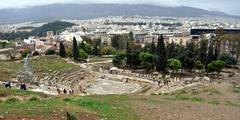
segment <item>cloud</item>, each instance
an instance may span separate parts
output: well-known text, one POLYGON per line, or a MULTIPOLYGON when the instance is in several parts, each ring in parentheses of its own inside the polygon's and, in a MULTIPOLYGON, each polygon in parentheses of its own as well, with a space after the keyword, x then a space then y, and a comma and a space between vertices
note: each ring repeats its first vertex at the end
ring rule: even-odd
POLYGON ((164 6, 187 6, 201 8, 209 10, 218 10, 229 13, 233 14, 237 14, 240 15, 240 10, 239 6, 240 4, 240 0, 0 0, 0 8, 9 8, 9 7, 13 8, 18 7, 18 8, 30 6, 41 5, 57 3, 76 3, 80 4, 95 3, 116 3, 135 4, 148 4, 164 6))

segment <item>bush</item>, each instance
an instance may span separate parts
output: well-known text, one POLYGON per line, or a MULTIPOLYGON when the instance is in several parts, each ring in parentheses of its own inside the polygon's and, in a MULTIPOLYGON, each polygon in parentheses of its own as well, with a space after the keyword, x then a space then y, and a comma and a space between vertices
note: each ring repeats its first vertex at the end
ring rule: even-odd
POLYGON ((51 49, 48 49, 45 53, 45 55, 52 55, 56 54, 55 50, 51 49))
POLYGON ((113 58, 113 65, 117 67, 121 67, 123 64, 126 57, 126 54, 121 52, 119 53, 117 53, 113 58))
POLYGON ((77 117, 75 113, 68 113, 67 111, 67 120, 77 120, 77 117))
POLYGON ((29 53, 29 50, 24 50, 26 51, 23 51, 21 55, 23 57, 21 58, 26 58, 29 53))
POLYGON ((33 56, 37 56, 41 54, 37 51, 34 51, 33 54, 33 56))
POLYGON ((215 72, 220 73, 224 67, 225 65, 225 63, 224 62, 220 60, 215 60, 217 61, 213 61, 207 65, 207 71, 210 72, 215 72))
POLYGON ((116 49, 112 47, 108 47, 110 46, 106 47, 105 47, 101 49, 101 55, 112 55, 116 54, 116 49))
POLYGON ((237 63, 237 62, 233 56, 229 53, 224 53, 219 56, 219 60, 223 61, 223 63, 224 61, 226 66, 236 65, 237 63))
POLYGON ((68 102, 72 100, 69 98, 64 98, 63 101, 64 101, 68 102))
POLYGON ((79 58, 82 60, 84 60, 88 58, 88 55, 84 50, 80 49, 79 52, 79 58))
POLYGON ((21 101, 17 98, 16 98, 12 97, 14 98, 9 98, 4 102, 8 104, 13 104, 18 102, 21 101))
POLYGON ((200 70, 201 70, 205 67, 204 66, 201 61, 196 61, 194 65, 195 67, 195 69, 200 70))
POLYGON ((30 101, 39 101, 39 98, 35 97, 33 97, 28 100, 30 101))
POLYGON ((167 62, 167 64, 168 68, 174 71, 176 71, 182 68, 182 64, 181 61, 180 61, 176 59, 169 59, 167 62))

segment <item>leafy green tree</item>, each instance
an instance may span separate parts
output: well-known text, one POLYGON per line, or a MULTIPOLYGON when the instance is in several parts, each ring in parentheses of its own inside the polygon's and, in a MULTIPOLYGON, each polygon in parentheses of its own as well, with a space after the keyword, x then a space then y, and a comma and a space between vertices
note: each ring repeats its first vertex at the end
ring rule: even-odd
POLYGON ((219 75, 222 70, 225 66, 225 63, 224 62, 220 60, 215 60, 217 61, 213 61, 207 65, 207 71, 208 73, 213 72, 217 72, 218 74, 217 75, 217 79, 219 75))
POLYGON ((118 43, 120 36, 118 35, 116 35, 111 38, 111 43, 112 47, 116 48, 117 50, 119 47, 119 43, 118 43))
POLYGON ((220 55, 218 59, 226 63, 224 64, 227 66, 236 65, 237 63, 237 62, 233 56, 229 53, 224 53, 220 54, 220 55))
POLYGON ((91 46, 92 45, 87 43, 86 42, 84 51, 88 54, 92 54, 93 52, 93 47, 91 46))
POLYGON ((113 60, 113 65, 117 67, 123 67, 124 65, 123 66, 126 56, 126 54, 122 52, 121 52, 119 53, 118 53, 114 56, 112 62, 113 60))
POLYGON ((0 42, 2 47, 2 48, 6 48, 7 42, 0 42))
POLYGON ((154 65, 153 63, 154 59, 154 55, 151 54, 147 52, 141 52, 139 55, 139 60, 141 61, 141 65, 148 71, 152 69, 153 69, 154 65))
POLYGON ((65 58, 66 57, 66 53, 64 45, 62 41, 60 43, 59 55, 61 55, 59 56, 65 58))
POLYGON ((119 38, 118 42, 119 48, 117 49, 123 50, 121 49, 126 49, 127 47, 127 42, 134 42, 134 41, 129 39, 127 35, 121 35, 119 38))
POLYGON ((166 52, 164 40, 163 36, 162 34, 159 38, 158 36, 158 41, 156 55, 156 67, 157 71, 162 72, 164 74, 166 73, 167 63, 166 52))
POLYGON ((116 49, 110 46, 106 46, 108 47, 103 47, 101 50, 101 55, 112 55, 116 54, 116 49))
POLYGON ((167 65, 170 70, 172 70, 172 74, 175 75, 175 74, 178 70, 182 68, 182 64, 181 61, 180 61, 176 59, 172 59, 174 58, 170 59, 167 61, 167 65))
POLYGON ((52 23, 45 24, 42 26, 34 29, 32 32, 33 35, 42 36, 46 36, 47 31, 53 31, 55 35, 57 32, 58 32, 63 30, 69 27, 71 27, 75 24, 72 23, 60 21, 56 21, 54 22, 50 22, 52 23))
POLYGON ((74 36, 73 38, 73 42, 72 55, 74 59, 74 60, 78 60, 79 58, 79 52, 76 38, 74 36))
POLYGON ((88 58, 88 55, 84 50, 80 49, 79 52, 79 56, 80 60, 84 60, 88 58))
POLYGON ((202 62, 198 60, 199 61, 196 61, 194 65, 195 69, 196 69, 200 72, 198 73, 201 74, 201 70, 202 71, 204 67, 204 63, 203 65, 202 62))
POLYGON ((80 50, 81 49, 85 51, 86 47, 86 45, 83 40, 82 42, 80 42, 78 46, 80 50))
POLYGON ((93 42, 91 38, 85 36, 81 36, 81 37, 83 40, 84 41, 88 44, 93 45, 93 42))

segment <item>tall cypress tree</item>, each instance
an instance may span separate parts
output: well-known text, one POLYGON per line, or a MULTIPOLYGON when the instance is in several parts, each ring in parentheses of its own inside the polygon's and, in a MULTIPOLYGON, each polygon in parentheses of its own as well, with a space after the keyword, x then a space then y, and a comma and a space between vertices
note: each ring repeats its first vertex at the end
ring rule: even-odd
POLYGON ((215 44, 215 48, 214 53, 213 60, 217 60, 219 55, 219 50, 220 52, 217 41, 215 44))
POLYGON ((210 63, 212 62, 210 61, 213 61, 214 54, 213 53, 214 49, 213 51, 214 47, 213 49, 213 41, 210 41, 210 44, 208 49, 207 62, 205 66, 206 69, 208 67, 206 66, 210 63))
POLYGON ((151 49, 151 53, 154 54, 155 54, 155 51, 156 47, 154 41, 154 37, 152 40, 151 49))
POLYGON ((194 53, 195 49, 195 45, 192 41, 189 43, 187 43, 186 49, 185 53, 186 51, 185 56, 185 61, 184 59, 185 62, 184 68, 185 66, 185 68, 190 70, 190 71, 194 68, 195 56, 195 51, 194 53))
POLYGON ((60 57, 64 57, 62 58, 66 57, 66 53, 64 45, 62 41, 60 42, 60 46, 59 53, 60 57))
POLYGON ((167 59, 176 58, 177 57, 177 53, 176 44, 172 41, 171 43, 167 45, 166 49, 167 59))
POLYGON ((208 40, 207 40, 203 38, 202 38, 200 42, 199 55, 199 60, 204 64, 208 63, 207 62, 207 54, 208 44, 208 40))
POLYGON ((159 38, 158 36, 158 41, 156 55, 156 70, 163 73, 164 74, 165 74, 167 66, 167 62, 166 53, 165 45, 163 36, 162 34, 159 38))
POLYGON ((126 63, 130 68, 132 65, 132 51, 129 44, 129 41, 127 41, 126 52, 126 63))
POLYGON ((73 46, 72 53, 74 60, 78 60, 79 58, 79 52, 76 38, 74 36, 73 39, 73 46))

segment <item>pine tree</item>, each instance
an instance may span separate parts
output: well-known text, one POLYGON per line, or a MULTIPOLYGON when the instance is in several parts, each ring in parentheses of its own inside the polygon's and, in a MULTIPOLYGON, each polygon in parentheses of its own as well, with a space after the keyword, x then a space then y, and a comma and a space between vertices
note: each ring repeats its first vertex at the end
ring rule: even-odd
POLYGON ((76 38, 74 36, 73 39, 73 46, 72 53, 74 60, 78 60, 79 58, 79 52, 76 38))
POLYGON ((156 55, 156 67, 157 71, 162 72, 164 74, 165 74, 167 66, 167 62, 166 53, 165 45, 163 36, 162 34, 159 38, 158 36, 158 41, 156 55))
POLYGON ((60 42, 60 46, 59 53, 60 57, 64 57, 62 58, 66 57, 66 53, 64 45, 62 41, 60 42))

